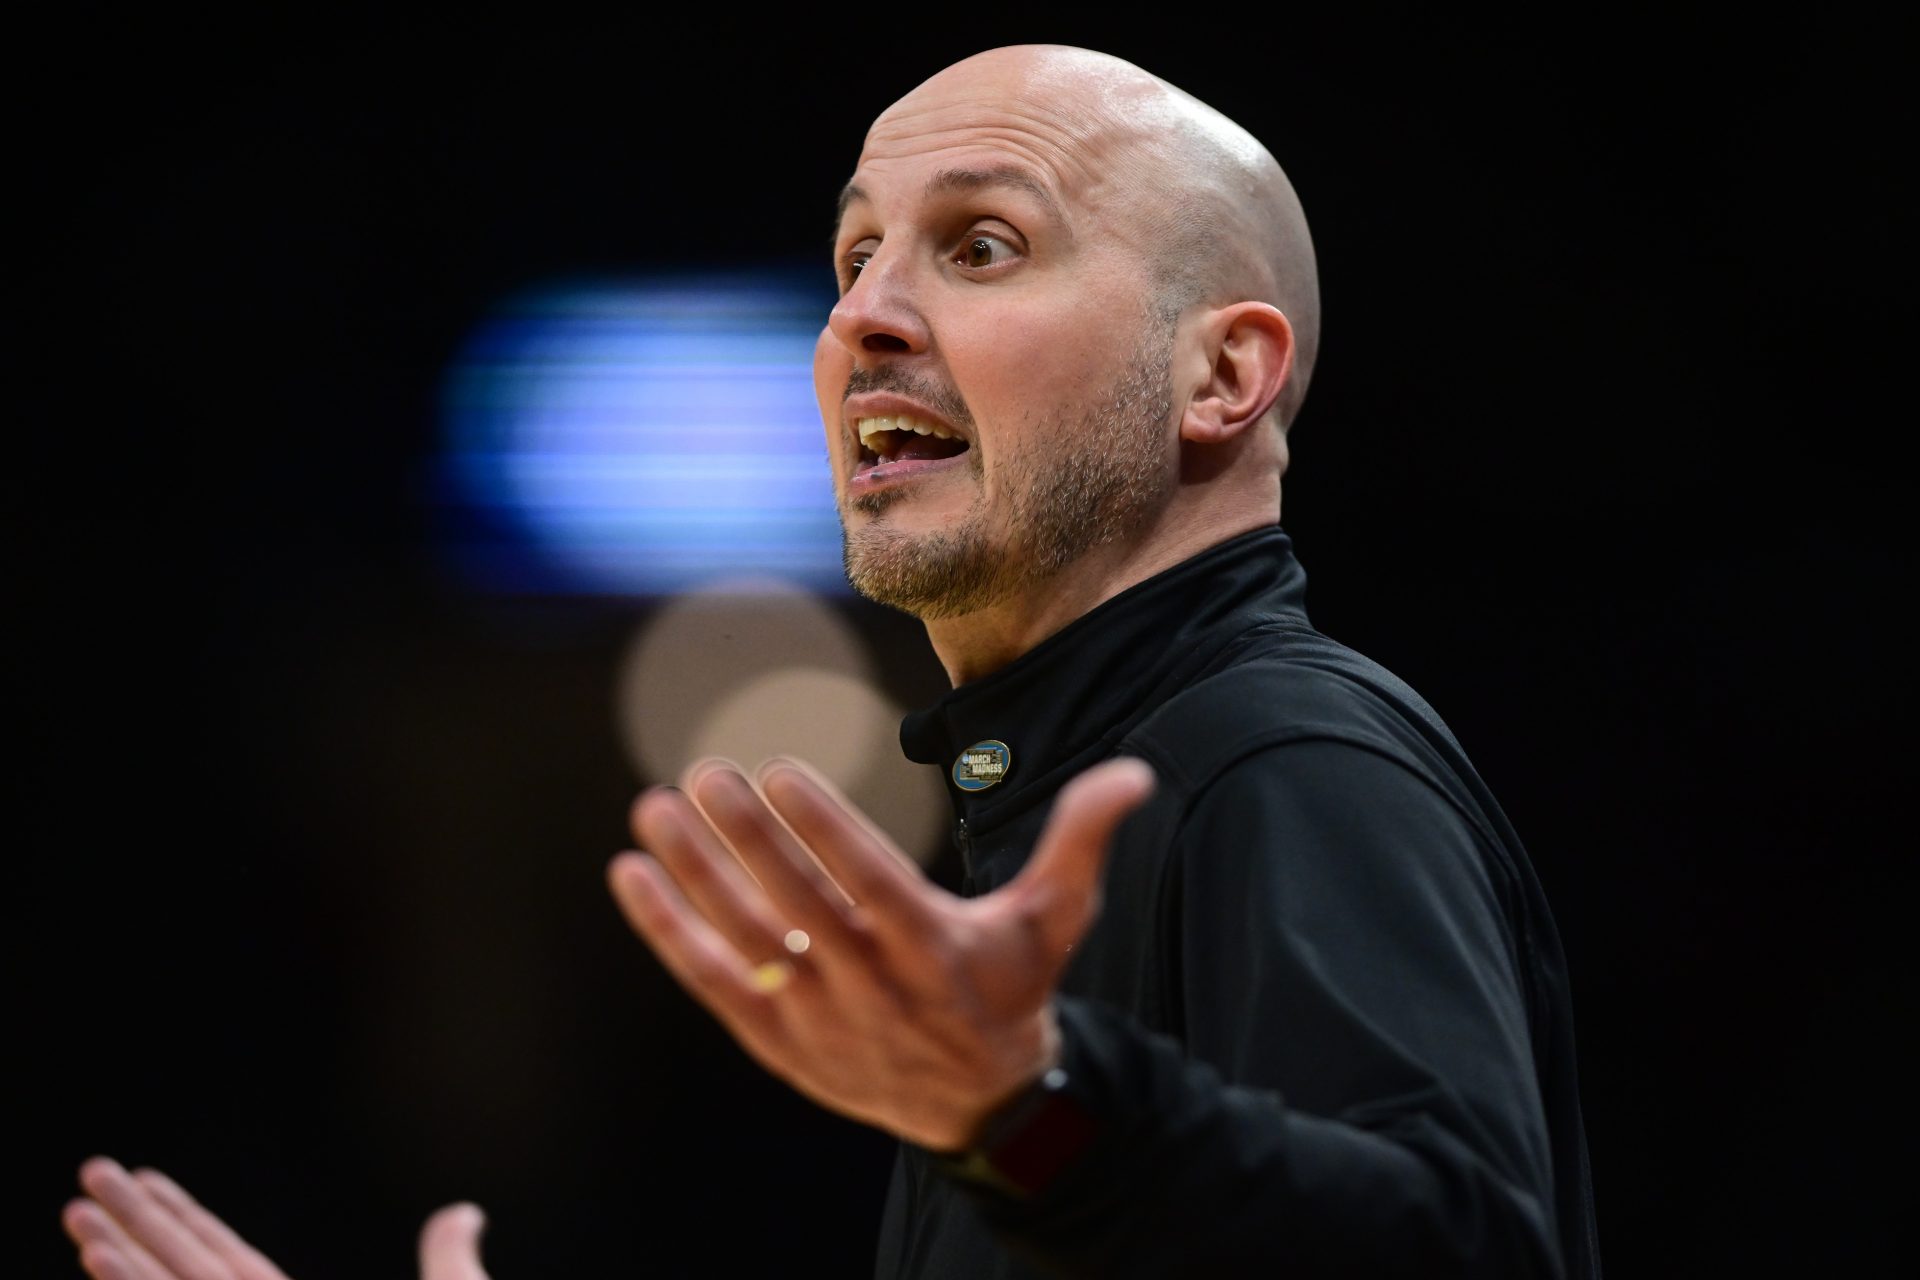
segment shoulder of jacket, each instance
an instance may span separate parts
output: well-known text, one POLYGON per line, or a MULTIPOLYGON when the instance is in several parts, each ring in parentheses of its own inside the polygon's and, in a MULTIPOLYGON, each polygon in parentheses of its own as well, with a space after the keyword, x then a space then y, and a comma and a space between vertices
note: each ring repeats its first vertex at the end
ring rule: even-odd
POLYGON ((1119 751, 1144 756, 1164 778, 1189 790, 1198 788, 1249 755, 1293 742, 1338 741, 1413 764, 1418 753, 1417 732, 1408 719, 1408 711, 1383 694, 1381 681, 1404 689, 1388 672, 1356 654, 1339 650, 1306 658, 1272 654, 1251 657, 1208 675, 1175 694, 1128 733, 1119 751))

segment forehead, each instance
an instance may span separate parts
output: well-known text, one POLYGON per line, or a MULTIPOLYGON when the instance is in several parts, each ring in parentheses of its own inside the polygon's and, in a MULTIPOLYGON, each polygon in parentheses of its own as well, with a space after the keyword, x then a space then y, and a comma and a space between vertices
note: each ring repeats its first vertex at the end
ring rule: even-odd
POLYGON ((942 194, 957 189, 991 185, 1020 190, 1062 216, 1086 213, 1111 177, 1112 162, 1127 133, 1093 105, 1066 95, 1042 97, 1031 92, 982 86, 932 92, 925 86, 884 112, 869 131, 847 194, 874 202, 942 194))

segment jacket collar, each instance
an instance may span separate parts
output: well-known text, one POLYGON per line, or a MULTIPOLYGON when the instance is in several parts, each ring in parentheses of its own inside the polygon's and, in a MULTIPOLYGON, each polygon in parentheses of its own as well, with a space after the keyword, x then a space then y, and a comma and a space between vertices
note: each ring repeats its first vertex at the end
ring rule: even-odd
POLYGON ((1262 623, 1289 621, 1305 626, 1305 577, 1284 530, 1272 525, 1228 540, 1110 598, 995 673, 958 687, 930 706, 906 715, 901 727, 902 751, 913 761, 941 766, 958 815, 977 834, 1054 793, 1065 781, 1108 753, 1133 725, 1165 701, 1237 636, 1262 623), (989 741, 1005 744, 1008 768, 1002 780, 972 792, 956 784, 955 765, 964 750, 989 741))

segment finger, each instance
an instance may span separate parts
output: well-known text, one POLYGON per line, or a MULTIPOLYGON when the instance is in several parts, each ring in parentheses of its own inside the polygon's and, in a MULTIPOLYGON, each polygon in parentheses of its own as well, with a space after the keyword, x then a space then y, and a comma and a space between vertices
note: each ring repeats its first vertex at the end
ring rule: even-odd
POLYGON ((939 894, 862 814, 795 761, 769 761, 761 775, 768 803, 859 906, 869 927, 888 945, 910 945, 929 936, 937 925, 935 903, 939 894))
POLYGON ((763 762, 755 777, 763 793, 770 775, 781 770, 796 771, 825 797, 826 801, 861 832, 870 848, 886 853, 893 860, 905 884, 922 884, 926 878, 918 863, 895 844, 890 835, 845 795, 829 777, 807 762, 789 757, 776 757, 763 762))
POLYGON ((714 827, 763 886, 777 913, 809 934, 812 941, 822 945, 819 956, 829 959, 853 956, 856 930, 850 920, 848 896, 789 830, 737 768, 722 762, 702 762, 689 773, 689 791, 714 827))
MULTIPOLYGON (((715 1015, 743 1047, 776 1074, 785 1074, 784 1038, 774 994, 755 986, 749 965, 694 912, 659 865, 642 853, 628 852, 615 857, 608 868, 609 885, 626 918, 680 985, 715 1015)), ((776 999, 790 1003, 796 994, 780 993, 776 999)))
POLYGON ((485 1225, 485 1216, 477 1206, 467 1203, 445 1206, 429 1217, 421 1230, 418 1249, 421 1280, 489 1280, 481 1262, 479 1240, 485 1225))
POLYGON ((134 1171, 133 1178, 168 1210, 211 1251, 229 1265, 239 1280, 287 1280, 286 1276, 273 1262, 244 1239, 222 1220, 202 1206, 183 1188, 157 1169, 145 1168, 134 1171))
POLYGON ((141 1249, 97 1202, 90 1199, 76 1199, 68 1204, 62 1214, 63 1227, 79 1249, 82 1268, 99 1280, 173 1280, 150 1256, 141 1249))
POLYGON ((179 1219, 115 1161, 98 1156, 82 1165, 80 1183, 136 1244, 147 1252, 167 1274, 189 1277, 216 1277, 228 1274, 228 1269, 179 1219))
POLYGON ((150 1280, 154 1277, 169 1280, 163 1273, 148 1269, 152 1262, 136 1263, 117 1247, 107 1244, 93 1244, 82 1248, 79 1260, 82 1267, 94 1280, 150 1280))
POLYGON ((684 792, 660 787, 643 794, 634 806, 633 827, 642 844, 664 867, 694 909, 741 954, 755 960, 766 960, 783 953, 780 942, 790 926, 778 916, 766 893, 714 833, 707 820, 684 792))
POLYGON ((1047 954, 1062 956, 1085 932, 1099 909, 1102 870, 1112 837, 1120 822, 1151 795, 1156 784, 1151 767, 1136 758, 1121 758, 1101 763, 1078 776, 1062 789, 1028 864, 1002 892, 1013 902, 1033 915, 1047 954))

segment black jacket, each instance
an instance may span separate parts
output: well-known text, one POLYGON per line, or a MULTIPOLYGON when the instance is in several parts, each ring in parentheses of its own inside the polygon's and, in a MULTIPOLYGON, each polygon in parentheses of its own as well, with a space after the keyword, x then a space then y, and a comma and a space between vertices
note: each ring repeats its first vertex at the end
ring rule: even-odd
POLYGON ((906 718, 901 735, 908 756, 947 771, 965 748, 992 739, 1008 748, 1005 780, 971 793, 950 784, 970 895, 991 892, 1021 868, 1060 786, 1095 762, 1120 753, 1145 758, 1160 776, 1157 794, 1121 828, 1109 858, 1102 915, 1069 966, 1057 1004, 1074 1093, 1099 1126, 1091 1145, 1035 1195, 1020 1198, 960 1177, 934 1153, 903 1146, 884 1213, 876 1270, 879 1277, 1148 1276, 1597 1276, 1599 1272, 1564 959, 1547 906, 1520 842, 1448 730, 1416 694, 1384 669, 1312 630, 1303 607, 1305 578, 1279 527, 1240 536, 1115 597, 1001 670, 906 718))

